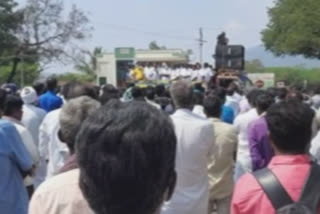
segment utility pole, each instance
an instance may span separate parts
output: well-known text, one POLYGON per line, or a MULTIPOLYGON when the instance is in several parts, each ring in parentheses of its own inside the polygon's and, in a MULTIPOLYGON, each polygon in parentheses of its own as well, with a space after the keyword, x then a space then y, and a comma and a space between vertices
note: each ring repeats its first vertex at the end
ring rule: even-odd
POLYGON ((204 40, 203 30, 201 27, 199 30, 199 39, 197 40, 199 43, 199 52, 200 50, 199 57, 200 63, 202 66, 203 62, 203 49, 204 43, 208 42, 204 40))

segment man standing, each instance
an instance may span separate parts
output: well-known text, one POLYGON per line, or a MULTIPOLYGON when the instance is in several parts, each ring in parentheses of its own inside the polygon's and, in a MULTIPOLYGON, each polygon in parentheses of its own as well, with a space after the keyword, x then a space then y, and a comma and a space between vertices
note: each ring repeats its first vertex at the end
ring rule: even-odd
POLYGON ((55 78, 50 78, 46 80, 47 88, 47 92, 40 96, 39 99, 39 104, 40 108, 41 108, 48 112, 52 111, 61 107, 63 103, 62 99, 56 95, 57 83, 57 79, 55 78))
MULTIPOLYGON (((280 183, 284 190, 293 201, 298 201, 298 200, 310 171, 310 160, 306 150, 310 144, 312 131, 311 127, 314 115, 313 110, 307 105, 297 101, 284 101, 274 105, 267 111, 266 118, 270 133, 270 141, 275 153, 267 168, 273 173, 275 177, 280 183)), ((232 203, 232 214, 250 214, 254 213, 265 214, 271 214, 276 212, 269 199, 255 177, 251 174, 247 173, 237 182, 233 196, 232 203)), ((282 195, 276 187, 275 193, 282 195)), ((279 197, 277 201, 285 199, 279 197)))
POLYGON ((254 89, 256 90, 251 91, 249 97, 248 95, 249 101, 248 99, 250 106, 253 108, 247 112, 236 117, 234 124, 235 127, 237 131, 238 137, 237 157, 236 162, 234 180, 237 181, 241 176, 247 172, 252 172, 252 161, 250 155, 248 135, 248 130, 249 124, 259 118, 258 111, 257 113, 256 106, 256 99, 259 94, 261 94, 261 90, 254 89))
MULTIPOLYGON (((23 112, 22 110, 23 102, 20 97, 14 95, 10 95, 8 96, 7 96, 4 108, 4 114, 2 118, 13 124, 19 133, 23 143, 24 144, 32 159, 35 167, 38 163, 39 159, 39 154, 36 145, 35 145, 31 134, 30 133, 24 126, 21 122, 23 112)), ((30 197, 33 193, 34 189, 33 184, 33 177, 27 176, 24 181, 25 185, 27 188, 30 197)))
POLYGON ((214 126, 215 140, 216 143, 214 155, 210 156, 210 161, 208 166, 209 172, 210 195, 209 200, 209 214, 213 213, 215 207, 218 214, 230 214, 230 206, 231 198, 233 190, 233 178, 234 156, 237 146, 237 133, 234 127, 231 125, 221 121, 220 117, 221 115, 223 102, 216 96, 207 96, 204 100, 204 111, 207 116, 214 126))
MULTIPOLYGON (((32 169, 33 163, 31 158, 22 142, 18 132, 12 124, 4 120, 0 120, 0 169, 1 173, 0 180, 0 214, 27 214, 28 210, 28 196, 25 188, 23 182, 23 177, 29 174, 32 174, 32 169)), ((6 96, 5 90, 0 89, 0 115, 1 115, 3 108, 6 96)))
POLYGON ((274 98, 266 92, 262 94, 257 97, 256 102, 257 111, 260 117, 256 120, 249 124, 248 131, 248 135, 250 155, 252 162, 252 172, 266 167, 269 163, 273 155, 272 149, 269 143, 269 132, 265 116, 267 111, 274 102, 274 98))
MULTIPOLYGON (((40 126, 46 114, 44 110, 37 107, 38 102, 38 98, 37 93, 33 87, 26 87, 24 88, 23 88, 20 94, 21 98, 22 99, 24 103, 23 108, 23 114, 22 119, 21 121, 27 130, 29 131, 33 138, 33 141, 38 151, 39 141, 39 132, 40 126)), ((36 170, 34 178, 34 186, 36 189, 45 178, 46 174, 46 164, 45 160, 40 159, 37 167, 36 170)))
POLYGON ((214 142, 214 135, 212 123, 208 120, 200 117, 192 113, 193 103, 193 92, 191 84, 186 81, 178 81, 171 85, 170 92, 177 110, 171 117, 173 121, 178 142, 177 147, 176 169, 177 173, 177 185, 175 191, 171 200, 163 206, 162 213, 165 214, 207 214, 208 210, 209 191, 208 172, 207 166, 214 142))

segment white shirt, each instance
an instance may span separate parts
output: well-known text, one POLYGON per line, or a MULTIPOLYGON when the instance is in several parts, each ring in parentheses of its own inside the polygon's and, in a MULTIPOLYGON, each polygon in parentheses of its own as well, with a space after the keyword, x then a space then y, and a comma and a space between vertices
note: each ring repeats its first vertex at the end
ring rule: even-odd
POLYGON ((315 138, 312 140, 310 150, 310 154, 315 158, 316 158, 317 161, 320 162, 320 131, 319 131, 315 138))
POLYGON ((235 96, 233 95, 231 96, 226 96, 226 100, 225 105, 231 108, 232 108, 235 118, 238 115, 240 110, 239 109, 239 102, 235 96))
POLYGON ((39 129, 42 122, 46 114, 47 113, 43 110, 33 105, 29 104, 25 104, 24 106, 23 104, 23 116, 21 121, 24 125, 30 132, 33 138, 35 144, 38 146, 39 138, 39 129))
POLYGON ((56 176, 48 180, 41 185, 34 194, 30 203, 29 210, 29 214, 89 214, 93 214, 79 187, 79 177, 80 173, 79 169, 75 169, 56 176))
POLYGON ((204 112, 204 107, 201 105, 195 105, 192 112, 197 115, 203 118, 207 118, 207 117, 204 112))
MULTIPOLYGON (((43 110, 31 104, 25 104, 23 107, 23 114, 22 121, 21 121, 24 125, 30 132, 33 138, 33 140, 37 148, 37 151, 39 151, 39 132, 40 126, 46 114, 47 113, 43 110)), ((33 181, 34 187, 37 188, 45 179, 46 175, 46 171, 47 169, 45 160, 41 159, 40 159, 36 169, 33 181)))
POLYGON ((251 108, 250 103, 249 105, 248 99, 244 96, 241 100, 239 104, 239 110, 240 110, 239 114, 242 114, 248 112, 251 108))
POLYGON ((252 163, 250 155, 249 145, 248 136, 248 127, 250 123, 259 118, 259 116, 255 108, 254 108, 245 113, 238 116, 236 118, 234 122, 234 127, 236 128, 238 135, 238 139, 237 158, 237 162, 240 163, 243 168, 246 172, 251 172, 252 170, 252 163))
POLYGON ((58 137, 58 132, 60 128, 59 121, 59 116, 61 109, 57 109, 47 114, 42 123, 40 127, 39 138, 39 150, 41 158, 48 160, 47 177, 48 179, 58 173, 61 168, 64 164, 66 160, 69 155, 69 151, 66 144, 62 143, 58 137))
POLYGON ((172 198, 169 202, 165 203, 162 209, 162 214, 207 214, 208 210, 209 185, 208 180, 208 171, 207 166, 214 144, 214 135, 213 126, 211 122, 194 114, 190 110, 182 109, 178 109, 171 117, 173 121, 177 138, 176 170, 177 174, 177 184, 172 198))
POLYGON ((144 69, 144 73, 147 80, 155 80, 157 79, 157 75, 156 71, 154 67, 145 67, 144 69))
POLYGON ((313 96, 312 99, 313 105, 317 110, 320 109, 320 95, 318 94, 317 94, 313 96))
MULTIPOLYGON (((18 132, 22 140, 22 141, 31 157, 35 166, 38 164, 39 158, 39 152, 38 154, 37 148, 29 131, 25 128, 21 122, 13 118, 4 116, 3 119, 8 121, 12 123, 14 125, 18 132)), ((24 180, 24 182, 25 186, 29 186, 33 185, 33 178, 29 176, 27 176, 24 180)))

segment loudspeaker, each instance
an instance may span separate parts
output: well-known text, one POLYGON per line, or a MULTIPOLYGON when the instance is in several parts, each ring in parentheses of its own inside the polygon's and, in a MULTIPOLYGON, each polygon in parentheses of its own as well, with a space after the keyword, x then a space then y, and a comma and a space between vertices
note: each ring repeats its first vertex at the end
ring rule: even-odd
POLYGON ((244 69, 245 61, 245 49, 243 46, 239 45, 229 45, 225 46, 221 45, 218 45, 216 49, 215 60, 216 58, 216 69, 226 68, 229 69, 243 70, 244 69))

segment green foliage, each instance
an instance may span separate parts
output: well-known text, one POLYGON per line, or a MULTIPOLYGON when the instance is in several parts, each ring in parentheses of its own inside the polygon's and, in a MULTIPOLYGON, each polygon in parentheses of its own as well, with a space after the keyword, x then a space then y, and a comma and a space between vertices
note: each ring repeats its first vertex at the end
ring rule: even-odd
MULTIPOLYGON (((38 78, 40 74, 38 70, 38 66, 37 64, 33 64, 23 63, 25 64, 20 63, 17 70, 17 75, 14 76, 13 82, 17 84, 18 86, 22 86, 21 83, 25 86, 26 85, 32 85, 33 82, 38 78), (24 75, 22 77, 22 70, 24 75)), ((6 83, 8 77, 11 71, 12 67, 11 65, 8 65, 4 66, 0 66, 0 85, 6 83)))
POLYGON ((17 3, 12 0, 0 0, 0 56, 3 57, 3 56, 11 54, 14 48, 18 47, 18 40, 15 34, 15 33, 19 27, 22 23, 22 13, 19 11, 15 11, 15 9, 17 5, 17 3))
POLYGON ((83 82, 95 82, 96 80, 96 79, 95 75, 90 74, 78 73, 67 73, 65 74, 64 74, 57 76, 57 79, 62 82, 72 81, 83 82))
POLYGON ((303 55, 309 58, 316 58, 320 59, 320 4, 319 0, 276 0, 275 6, 269 10, 270 21, 267 27, 262 33, 265 47, 277 55, 282 55, 286 54, 293 55, 303 55))
MULTIPOLYGON (((286 81, 288 85, 303 85, 304 81, 307 81, 308 85, 320 85, 320 69, 308 69, 300 67, 268 67, 258 73, 274 73, 275 75, 276 81, 286 81)), ((255 73, 257 72, 253 72, 251 73, 255 73)))

